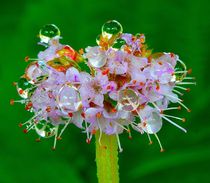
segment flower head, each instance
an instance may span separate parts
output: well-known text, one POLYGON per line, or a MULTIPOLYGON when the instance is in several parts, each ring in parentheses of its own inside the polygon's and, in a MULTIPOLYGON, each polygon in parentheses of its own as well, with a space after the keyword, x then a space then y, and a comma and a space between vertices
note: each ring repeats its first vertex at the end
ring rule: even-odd
MULTIPOLYGON (((97 46, 92 47, 88 46, 82 55, 69 46, 60 44, 59 39, 60 32, 53 26, 48 26, 47 30, 52 27, 55 34, 41 36, 44 40, 40 41, 48 48, 38 54, 38 58, 34 62, 30 63, 17 85, 18 92, 23 99, 19 101, 12 100, 11 103, 18 102, 25 104, 27 110, 35 114, 33 117, 25 123, 26 127, 25 132, 34 129, 42 137, 55 137, 53 149, 55 147, 56 141, 60 139, 62 134, 68 125, 72 123, 83 130, 87 135, 87 142, 89 143, 93 135, 98 131, 100 132, 99 144, 102 135, 104 134, 117 136, 125 131, 129 134, 129 138, 131 138, 130 127, 142 134, 146 133, 151 144, 152 143, 150 135, 154 134, 159 144, 162 152, 163 148, 157 135, 164 123, 168 122, 185 132, 187 131, 173 120, 185 121, 185 119, 167 114, 167 111, 184 108, 190 111, 179 97, 183 95, 180 90, 189 91, 182 85, 195 84, 194 82, 186 82, 185 79, 194 79, 186 76, 189 72, 186 68, 185 64, 180 60, 178 56, 172 53, 153 53, 147 47, 145 43, 145 37, 142 33, 134 35, 122 32, 122 26, 116 21, 110 21, 102 26, 102 32, 97 39, 97 46), (175 107, 169 107, 170 103, 179 104, 175 107), (83 69, 85 66, 88 70, 83 69), (60 126, 63 126, 60 131, 60 126)), ((118 141, 120 150, 122 150, 119 139, 118 141)))

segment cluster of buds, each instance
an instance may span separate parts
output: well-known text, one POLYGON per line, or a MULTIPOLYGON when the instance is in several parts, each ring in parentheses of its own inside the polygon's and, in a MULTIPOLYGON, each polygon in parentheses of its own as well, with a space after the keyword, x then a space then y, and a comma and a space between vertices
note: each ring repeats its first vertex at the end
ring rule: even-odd
POLYGON ((123 33, 123 28, 119 22, 113 20, 105 23, 102 27, 102 31, 96 40, 97 46, 88 47, 84 50, 76 51, 68 45, 64 45, 59 42, 61 38, 59 29, 55 25, 51 24, 44 26, 40 31, 39 35, 41 40, 39 43, 47 48, 43 51, 39 52, 38 58, 33 59, 26 56, 25 61, 30 62, 26 69, 24 74, 15 85, 19 94, 22 99, 17 101, 11 100, 11 104, 18 102, 24 104, 26 110, 34 114, 33 117, 24 123, 20 123, 20 127, 25 126, 24 133, 34 129, 39 136, 43 138, 54 137, 54 142, 53 149, 55 149, 57 140, 60 140, 63 133, 67 126, 72 123, 82 130, 87 135, 86 142, 90 143, 93 135, 98 131, 99 135, 99 144, 101 144, 101 137, 103 134, 116 136, 120 153, 122 151, 119 136, 124 131, 128 133, 129 138, 131 138, 131 128, 142 134, 146 133, 151 145, 152 141, 150 135, 153 134, 156 138, 160 146, 161 151, 164 151, 157 134, 162 127, 163 121, 168 122, 186 133, 186 130, 173 120, 185 122, 185 119, 165 113, 170 110, 179 110, 184 107, 190 113, 190 109, 185 106, 179 96, 183 95, 182 91, 190 91, 185 85, 196 83, 189 80, 195 79, 187 76, 190 72, 176 54, 172 53, 153 53, 147 47, 145 43, 145 36, 142 34, 131 35, 133 34, 123 33), (177 104, 176 106, 169 107, 170 103, 177 104))

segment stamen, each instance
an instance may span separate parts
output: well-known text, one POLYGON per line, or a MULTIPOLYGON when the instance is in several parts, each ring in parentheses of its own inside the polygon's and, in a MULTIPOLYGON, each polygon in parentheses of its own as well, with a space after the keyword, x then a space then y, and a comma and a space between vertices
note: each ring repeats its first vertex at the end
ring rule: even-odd
POLYGON ((120 152, 124 151, 123 150, 121 146, 120 139, 119 140, 119 135, 117 133, 116 136, 117 140, 119 151, 120 152))
POLYGON ((129 125, 128 127, 128 134, 129 134, 128 138, 131 139, 132 139, 131 131, 129 125))
POLYGON ((66 121, 66 124, 65 124, 57 138, 57 140, 61 140, 62 139, 61 136, 69 124, 70 123, 70 119, 67 123, 66 121))
POLYGON ((54 143, 52 149, 53 150, 57 149, 56 148, 57 138, 58 134, 58 130, 59 126, 56 126, 55 132, 54 143))
POLYGON ((176 88, 186 91, 187 91, 190 89, 188 88, 183 87, 176 85, 173 87, 176 88))
POLYGON ((128 132, 130 131, 127 129, 127 128, 115 121, 113 121, 114 123, 128 132))
POLYGON ((159 138, 157 134, 156 133, 154 134, 159 144, 160 148, 160 152, 164 152, 164 150, 161 143, 159 138))
POLYGON ((153 102, 151 102, 158 111, 161 112, 162 110, 153 102))
POLYGON ((196 85, 196 82, 176 82, 176 85, 196 85))
POLYGON ((178 103, 182 106, 189 112, 190 112, 192 111, 181 102, 178 101, 178 103))
POLYGON ((175 116, 169 115, 164 114, 164 116, 169 117, 180 120, 180 121, 185 122, 187 120, 184 118, 180 118, 175 116))
POLYGON ((185 95, 177 90, 173 89, 173 93, 174 92, 182 96, 185 95))
POLYGON ((97 121, 99 129, 100 134, 99 135, 99 140, 98 141, 100 146, 101 146, 101 142, 102 134, 102 129, 100 125, 99 118, 97 118, 97 121))
POLYGON ((37 58, 31 58, 28 56, 26 56, 24 60, 26 61, 24 62, 33 61, 37 61, 39 59, 37 58))
POLYGON ((186 77, 182 80, 195 80, 195 77, 186 77))
POLYGON ((164 111, 173 110, 180 110, 181 106, 177 106, 179 107, 173 107, 165 109, 164 110, 164 111))
POLYGON ((153 141, 152 141, 149 133, 147 132, 145 133, 147 134, 149 141, 149 145, 152 145, 153 143, 153 141))
POLYGON ((160 116, 170 123, 178 128, 186 133, 187 133, 186 129, 185 129, 172 121, 163 115, 160 116))
POLYGON ((87 137, 86 142, 89 144, 90 143, 89 133, 89 129, 86 121, 85 119, 85 129, 87 137), (89 143, 88 143, 88 142, 89 142, 89 143))
POLYGON ((14 103, 19 103, 23 104, 27 102, 27 100, 18 100, 10 99, 10 105, 14 105, 14 103))

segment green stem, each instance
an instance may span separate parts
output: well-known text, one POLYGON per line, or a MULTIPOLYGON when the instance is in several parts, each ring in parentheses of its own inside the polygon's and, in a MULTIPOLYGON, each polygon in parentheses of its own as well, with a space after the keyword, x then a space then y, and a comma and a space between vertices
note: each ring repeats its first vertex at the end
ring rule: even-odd
POLYGON ((99 142, 100 134, 98 131, 95 136, 96 138, 96 158, 97 170, 98 182, 101 183, 119 183, 119 177, 118 154, 118 150, 117 139, 115 135, 107 135, 103 133, 100 140, 100 145, 99 142))

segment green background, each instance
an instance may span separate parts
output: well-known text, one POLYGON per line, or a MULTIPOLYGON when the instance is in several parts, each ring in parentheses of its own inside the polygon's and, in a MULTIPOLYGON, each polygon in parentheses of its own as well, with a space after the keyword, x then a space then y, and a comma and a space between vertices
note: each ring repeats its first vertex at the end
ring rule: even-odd
POLYGON ((210 8, 209 0, 178 0, 174 1, 160 0, 152 0, 108 1, 90 0, 84 1, 58 0, 40 0, 32 1, 20 0, 18 1, 2 1, 0 9, 0 51, 1 55, 0 68, 0 140, 0 183, 24 183, 47 182, 72 183, 97 182, 96 175, 94 141, 89 146, 85 142, 85 135, 73 125, 66 130, 62 140, 58 143, 56 152, 50 150, 54 139, 44 140, 40 143, 33 141, 37 137, 34 132, 26 135, 22 133, 17 124, 26 121, 30 116, 21 105, 9 106, 10 98, 18 99, 16 89, 10 84, 20 78, 27 64, 23 61, 26 54, 34 58, 42 47, 37 45, 38 40, 37 35, 40 28, 45 24, 54 23, 60 28, 63 38, 62 43, 70 44, 74 49, 84 48, 89 45, 95 45, 95 38, 100 32, 101 24, 110 19, 115 19, 121 22, 124 28, 124 32, 137 33, 145 33, 148 45, 156 51, 171 51, 180 55, 180 57, 193 71, 192 75, 196 77, 197 86, 184 96, 185 103, 193 110, 188 114, 184 109, 174 114, 188 118, 186 124, 180 124, 188 130, 187 135, 166 122, 159 135, 167 152, 160 154, 158 145, 155 140, 153 145, 149 147, 146 135, 142 136, 134 132, 133 140, 129 140, 126 134, 121 135, 121 141, 124 151, 119 157, 121 183, 135 182, 165 183, 172 182, 195 183, 199 182, 204 183, 210 182, 210 114, 209 109, 210 99, 209 74, 210 8))

